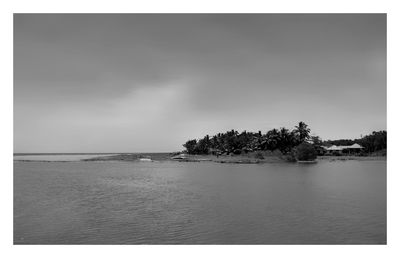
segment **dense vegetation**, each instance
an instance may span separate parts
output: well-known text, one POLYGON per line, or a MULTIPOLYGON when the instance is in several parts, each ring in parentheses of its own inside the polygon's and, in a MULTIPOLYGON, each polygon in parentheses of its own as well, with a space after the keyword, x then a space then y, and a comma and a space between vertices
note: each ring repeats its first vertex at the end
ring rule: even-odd
POLYGON ((384 150, 386 150, 387 146, 387 132, 385 131, 373 131, 372 133, 361 138, 352 140, 349 139, 331 140, 324 141, 323 144, 327 146, 332 145, 351 145, 355 143, 359 144, 364 147, 364 151, 368 153, 384 150))
POLYGON ((233 130, 211 136, 207 135, 203 138, 198 140, 195 139, 189 140, 183 145, 186 149, 187 153, 192 154, 238 154, 256 151, 273 151, 278 150, 284 154, 291 153, 294 148, 305 142, 310 143, 319 154, 323 154, 324 150, 321 146, 341 145, 350 145, 357 143, 364 147, 364 152, 369 153, 382 150, 386 150, 386 131, 374 132, 359 139, 349 140, 351 139, 331 140, 323 141, 317 136, 310 136, 310 130, 307 124, 300 122, 291 130, 283 127, 279 129, 274 129, 270 130, 263 135, 261 131, 255 132, 250 132, 244 131, 240 133, 237 131, 233 130))
POLYGON ((188 141, 183 145, 189 154, 207 154, 211 153, 215 154, 224 153, 230 153, 239 154, 242 152, 250 152, 258 150, 280 150, 283 154, 290 152, 292 149, 310 138, 310 130, 304 122, 300 122, 292 131, 283 127, 279 129, 273 129, 262 135, 261 130, 257 133, 244 131, 240 133, 234 130, 229 131, 212 136, 207 135, 203 138, 198 140, 194 139, 188 141))
POLYGON ((295 156, 297 160, 302 161, 311 161, 316 159, 317 157, 317 152, 315 148, 312 144, 305 142, 302 143, 296 147, 295 152, 295 156))

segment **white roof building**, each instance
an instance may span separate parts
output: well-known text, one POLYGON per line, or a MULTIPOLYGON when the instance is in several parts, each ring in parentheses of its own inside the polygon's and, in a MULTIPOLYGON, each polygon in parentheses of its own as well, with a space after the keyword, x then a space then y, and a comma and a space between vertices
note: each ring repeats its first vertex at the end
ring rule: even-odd
POLYGON ((326 149, 326 150, 331 151, 340 151, 344 149, 340 146, 333 145, 327 148, 326 149))
POLYGON ((360 145, 356 143, 350 146, 339 146, 333 145, 329 147, 323 147, 328 151, 342 151, 346 149, 362 149, 364 148, 360 145))
POLYGON ((364 148, 360 145, 356 143, 350 146, 341 146, 349 149, 360 149, 364 148))

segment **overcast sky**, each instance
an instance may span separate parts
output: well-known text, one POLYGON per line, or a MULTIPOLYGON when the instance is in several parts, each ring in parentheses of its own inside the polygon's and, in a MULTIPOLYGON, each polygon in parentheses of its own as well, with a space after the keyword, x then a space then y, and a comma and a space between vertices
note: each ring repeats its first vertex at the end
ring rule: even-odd
POLYGON ((216 15, 136 14, 114 15, 14 14, 14 152, 152 152, 181 150, 185 140, 234 129, 265 132, 273 128, 285 127, 292 128, 300 121, 307 122, 313 133, 325 139, 356 138, 376 130, 386 129, 386 16, 382 14, 310 15, 247 14, 216 15))

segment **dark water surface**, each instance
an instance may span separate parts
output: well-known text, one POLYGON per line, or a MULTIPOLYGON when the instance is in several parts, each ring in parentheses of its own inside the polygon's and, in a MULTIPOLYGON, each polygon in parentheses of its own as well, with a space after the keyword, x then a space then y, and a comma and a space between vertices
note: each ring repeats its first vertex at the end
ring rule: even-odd
POLYGON ((304 244, 386 244, 386 161, 353 161, 321 161, 316 164, 232 164, 160 162, 14 162, 14 244, 304 244))

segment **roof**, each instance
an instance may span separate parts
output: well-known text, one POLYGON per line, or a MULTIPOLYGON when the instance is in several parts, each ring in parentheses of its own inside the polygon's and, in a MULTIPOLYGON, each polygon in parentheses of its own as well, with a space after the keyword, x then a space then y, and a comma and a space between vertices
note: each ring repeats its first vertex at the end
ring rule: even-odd
POLYGON ((334 151, 340 151, 346 149, 362 149, 363 147, 356 143, 350 146, 340 146, 332 145, 332 146, 328 148, 324 148, 327 150, 334 151))
POLYGON ((350 146, 348 146, 348 148, 357 149, 364 148, 362 146, 356 143, 350 146))
POLYGON ((343 149, 341 146, 332 145, 331 147, 327 148, 327 150, 334 151, 339 151, 343 149))

